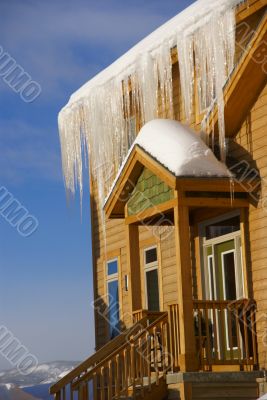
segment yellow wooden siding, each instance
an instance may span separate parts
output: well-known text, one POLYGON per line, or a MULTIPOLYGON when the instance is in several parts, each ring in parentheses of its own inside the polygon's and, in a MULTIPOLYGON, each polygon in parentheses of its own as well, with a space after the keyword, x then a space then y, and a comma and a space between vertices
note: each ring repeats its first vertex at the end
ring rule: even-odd
MULTIPOLYGON (((249 270, 248 272, 249 284, 252 289, 252 294, 257 302, 258 310, 258 322, 257 326, 258 334, 258 345, 260 362, 261 366, 267 366, 266 361, 266 347, 263 339, 267 326, 267 266, 266 262, 267 258, 267 210, 262 207, 260 202, 256 208, 250 205, 248 218, 249 224, 249 238, 248 236, 250 258, 248 265, 249 270)), ((267 142, 266 138, 267 110, 267 87, 266 85, 248 114, 246 120, 235 138, 230 144, 230 155, 240 160, 244 160, 248 162, 252 168, 257 168, 262 179, 262 199, 267 198, 267 142)))

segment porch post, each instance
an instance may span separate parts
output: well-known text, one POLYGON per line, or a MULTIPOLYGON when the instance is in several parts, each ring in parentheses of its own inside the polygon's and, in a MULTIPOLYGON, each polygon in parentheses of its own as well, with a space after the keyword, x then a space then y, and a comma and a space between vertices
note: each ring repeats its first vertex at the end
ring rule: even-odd
POLYGON ((132 306, 132 312, 138 310, 142 309, 141 286, 140 263, 140 257, 139 234, 138 225, 130 224, 126 226, 126 234, 127 256, 127 267, 129 276, 130 286, 129 284, 130 295, 132 306))
POLYGON ((174 209, 175 235, 176 254, 177 264, 178 295, 179 315, 180 348, 179 364, 181 371, 196 371, 198 366, 197 364, 196 347, 194 330, 193 309, 193 295, 191 265, 190 241, 189 212, 188 206, 182 205, 181 200, 180 193, 177 192, 178 202, 174 209))

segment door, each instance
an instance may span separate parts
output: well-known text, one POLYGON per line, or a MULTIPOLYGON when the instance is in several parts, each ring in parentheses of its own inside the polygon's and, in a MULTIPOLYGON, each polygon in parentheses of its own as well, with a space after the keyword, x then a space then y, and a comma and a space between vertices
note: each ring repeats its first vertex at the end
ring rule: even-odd
POLYGON ((146 308, 150 311, 160 311, 159 285, 158 266, 158 262, 157 247, 153 246, 144 250, 144 262, 145 288, 146 304, 146 308))
MULTIPOLYGON (((233 301, 244 297, 244 288, 243 269, 241 251, 240 224, 239 216, 238 215, 228 218, 216 220, 205 224, 202 231, 203 235, 203 265, 204 269, 203 273, 204 277, 204 293, 207 300, 220 301, 233 301)), ((215 314, 210 311, 210 318, 211 330, 213 333, 213 342, 219 343, 216 350, 220 355, 225 360, 236 355, 238 344, 239 327, 236 324, 236 318, 228 307, 224 310, 217 309, 215 314), (214 329, 215 322, 213 318, 216 318, 216 329, 214 329)))
MULTIPOLYGON (((235 246, 235 240, 233 239, 215 245, 215 254, 218 273, 218 300, 228 300, 233 301, 240 297, 238 291, 238 286, 240 283, 237 279, 238 272, 237 257, 235 246)), ((220 323, 225 326, 221 343, 223 347, 222 350, 225 359, 229 358, 231 349, 235 353, 238 347, 238 340, 237 336, 239 332, 235 316, 229 309, 226 309, 220 319, 220 323), (225 321, 221 321, 223 317, 225 321)))

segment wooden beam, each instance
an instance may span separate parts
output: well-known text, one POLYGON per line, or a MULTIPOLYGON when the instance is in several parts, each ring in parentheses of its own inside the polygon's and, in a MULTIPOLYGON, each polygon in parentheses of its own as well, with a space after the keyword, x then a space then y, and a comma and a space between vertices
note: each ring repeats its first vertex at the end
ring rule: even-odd
POLYGON ((219 207, 228 208, 240 208, 249 207, 249 201, 246 199, 235 199, 231 200, 230 198, 223 198, 217 197, 213 198, 197 197, 184 197, 182 201, 182 204, 189 207, 198 207, 196 208, 205 207, 211 207, 215 208, 219 207))
POLYGON ((196 353, 196 346, 194 330, 193 309, 193 301, 191 263, 190 240, 189 217, 189 208, 181 203, 182 198, 181 193, 175 192, 177 193, 178 203, 174 208, 175 232, 175 240, 177 264, 178 303, 179 307, 179 322, 180 344, 180 349, 179 364, 182 371, 196 371, 198 367, 196 353))
POLYGON ((141 288, 141 282, 140 259, 140 255, 139 250, 140 252, 139 237, 139 230, 137 225, 130 224, 126 226, 126 235, 127 257, 127 262, 129 279, 130 285, 129 284, 130 297, 132 305, 132 312, 138 310, 142 309, 141 288))
POLYGON ((156 175, 171 188, 174 189, 176 184, 176 180, 175 175, 171 172, 145 151, 137 145, 136 149, 137 159, 141 164, 147 168, 156 175))
POLYGON ((250 180, 243 178, 239 180, 234 178, 231 180, 228 178, 206 177, 181 177, 183 178, 177 177, 176 180, 176 190, 189 191, 214 192, 230 192, 232 189, 235 193, 239 192, 241 193, 243 192, 250 193, 253 187, 257 187, 261 184, 259 179, 258 184, 255 178, 253 180, 253 186, 250 178, 250 180))
POLYGON ((136 223, 134 224, 143 223, 147 219, 149 219, 165 213, 166 212, 172 210, 175 205, 177 204, 177 200, 176 199, 172 199, 161 204, 156 205, 134 215, 129 216, 125 218, 125 223, 128 224, 126 225, 136 223))
POLYGON ((242 5, 237 6, 236 13, 236 24, 240 23, 241 22, 249 17, 267 5, 267 0, 247 0, 246 2, 241 4, 242 5))
POLYGON ((136 145, 124 166, 108 199, 105 206, 105 213, 108 218, 124 218, 124 207, 129 198, 129 196, 132 191, 141 172, 144 166, 156 175, 170 187, 174 189, 176 185, 176 177, 166 168, 137 145, 136 145))

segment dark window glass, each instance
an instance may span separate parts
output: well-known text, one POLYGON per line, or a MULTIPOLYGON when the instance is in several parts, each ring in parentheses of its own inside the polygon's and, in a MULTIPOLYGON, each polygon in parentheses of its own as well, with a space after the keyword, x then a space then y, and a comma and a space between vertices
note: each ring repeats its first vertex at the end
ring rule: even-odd
POLYGON ((158 276, 158 272, 155 268, 155 270, 149 271, 146 272, 147 291, 148 305, 148 310, 153 311, 159 311, 159 295, 158 276))
POLYGON ((108 262, 108 272, 107 270, 108 275, 112 275, 118 272, 118 264, 117 260, 113 260, 115 261, 108 262))
POLYGON ((225 300, 235 300, 236 298, 236 286, 235 271, 235 267, 234 252, 230 252, 230 253, 223 254, 224 264, 225 285, 225 300))
POLYGON ((147 264, 157 261, 157 249, 155 248, 151 248, 153 249, 146 250, 145 253, 145 263, 147 264))
POLYGON ((218 237, 227 234, 235 232, 239 230, 240 230, 240 218, 241 217, 237 216, 226 220, 220 221, 216 223, 206 226, 205 233, 206 239, 210 239, 218 237))
POLYGON ((108 290, 109 306, 108 310, 109 322, 109 330, 110 338, 113 338, 120 334, 120 329, 119 308, 119 297, 118 284, 118 280, 116 280, 108 283, 108 290))

